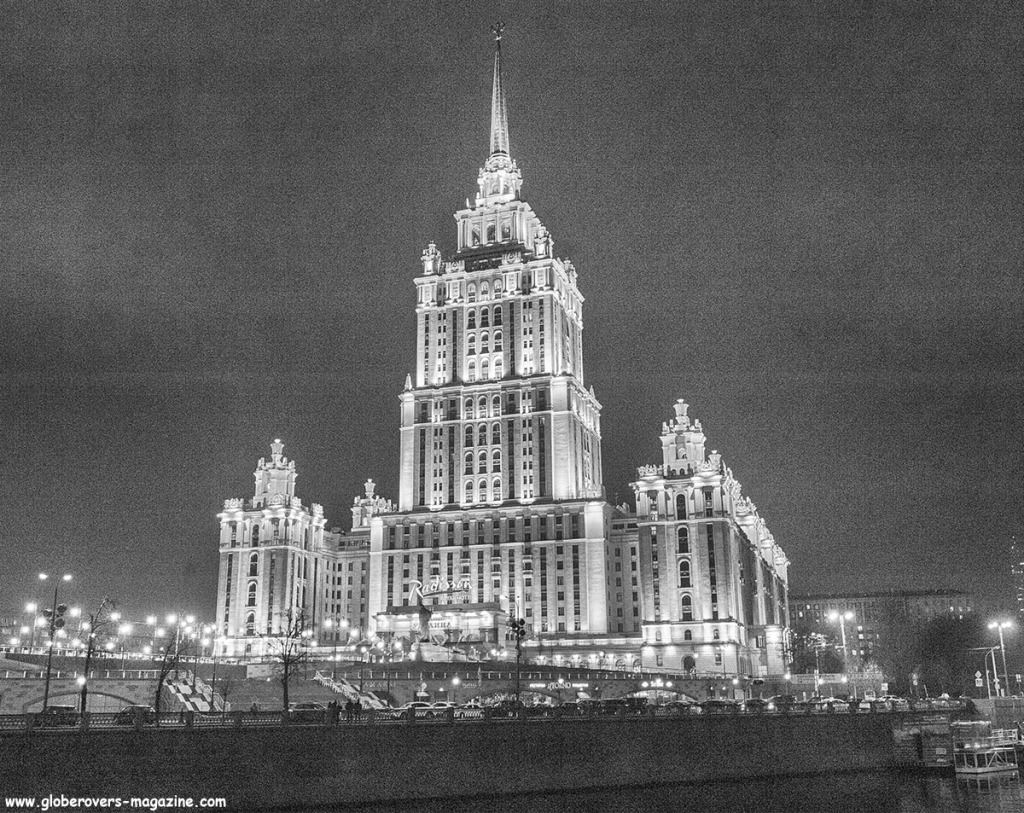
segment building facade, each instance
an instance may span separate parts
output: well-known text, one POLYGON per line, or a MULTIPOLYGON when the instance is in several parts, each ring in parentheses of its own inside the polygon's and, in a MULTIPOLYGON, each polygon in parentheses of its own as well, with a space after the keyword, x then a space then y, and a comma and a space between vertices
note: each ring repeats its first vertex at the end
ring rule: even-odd
POLYGON ((508 651, 507 623, 518 616, 526 620, 528 659, 626 668, 643 667, 761 675, 784 672, 788 562, 717 452, 706 454, 700 422, 691 423, 682 401, 662 431, 663 462, 640 470, 634 485, 638 511, 606 503, 602 477, 600 402, 584 379, 583 304, 576 267, 555 255, 552 236, 522 195, 522 175, 510 152, 499 32, 493 64, 489 155, 479 173, 474 201, 455 213, 454 251, 447 259, 433 242, 423 252, 415 279, 416 358, 400 395, 401 435, 398 499, 394 506, 368 492, 356 501, 351 532, 328 531, 319 505, 304 506, 294 493, 295 471, 276 443, 271 461, 260 460, 253 501, 228 500, 221 519, 221 579, 217 605, 226 653, 254 652, 286 619, 302 612, 322 645, 338 643, 338 627, 350 631, 341 642, 422 659, 488 658, 508 651))
POLYGON ((882 629, 889 618, 907 619, 916 626, 943 615, 963 616, 978 611, 973 596, 966 591, 949 590, 896 591, 864 593, 816 594, 795 594, 790 597, 790 614, 793 626, 817 633, 825 633, 836 639, 845 632, 847 650, 862 661, 870 660, 874 656, 882 629), (844 617, 843 630, 839 624, 839 617, 844 617))

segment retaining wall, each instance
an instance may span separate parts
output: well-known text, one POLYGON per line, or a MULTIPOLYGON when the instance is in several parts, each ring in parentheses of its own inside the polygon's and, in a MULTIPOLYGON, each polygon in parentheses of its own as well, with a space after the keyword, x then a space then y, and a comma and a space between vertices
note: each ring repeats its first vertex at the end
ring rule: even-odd
POLYGON ((711 717, 702 718, 499 721, 465 724, 423 723, 327 728, 302 726, 231 730, 171 730, 67 732, 42 731, 0 735, 0 783, 6 795, 227 797, 232 810, 253 810, 302 805, 356 805, 370 801, 637 785, 659 782, 691 782, 825 771, 888 768, 901 763, 894 749, 891 715, 867 715, 711 717))

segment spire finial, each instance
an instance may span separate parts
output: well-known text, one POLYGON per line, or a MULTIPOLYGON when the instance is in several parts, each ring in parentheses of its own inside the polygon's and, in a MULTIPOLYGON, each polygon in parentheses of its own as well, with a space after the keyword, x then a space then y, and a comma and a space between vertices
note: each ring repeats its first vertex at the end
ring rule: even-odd
POLYGON ((491 29, 494 35, 496 44, 492 92, 491 137, 491 156, 498 154, 509 156, 509 144, 506 101, 502 86, 501 65, 501 50, 500 46, 504 25, 499 21, 491 29))

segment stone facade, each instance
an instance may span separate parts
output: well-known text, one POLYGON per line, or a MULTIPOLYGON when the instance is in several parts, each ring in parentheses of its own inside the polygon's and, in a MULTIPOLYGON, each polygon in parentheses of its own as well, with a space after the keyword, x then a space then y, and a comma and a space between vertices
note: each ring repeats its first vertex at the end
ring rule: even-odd
POLYGON ((522 174, 510 154, 499 39, 494 59, 490 152, 479 174, 475 200, 456 212, 455 253, 447 260, 434 242, 423 251, 416 279, 417 358, 401 395, 399 492, 396 506, 374 495, 372 481, 354 508, 351 533, 327 531, 320 506, 305 507, 294 494, 295 470, 275 445, 273 459, 258 466, 253 501, 229 500, 221 517, 221 583, 217 611, 230 652, 253 651, 260 637, 280 631, 283 619, 303 613, 319 642, 366 645, 372 657, 480 658, 509 653, 509 618, 525 619, 527 657, 542 662, 760 675, 784 672, 787 560, 716 451, 706 455, 700 423, 690 424, 683 402, 663 431, 664 463, 641 470, 635 489, 638 511, 606 503, 602 475, 600 402, 583 377, 583 301, 574 264, 555 255, 552 236, 522 196, 522 174), (337 638, 340 620, 359 633, 337 638))

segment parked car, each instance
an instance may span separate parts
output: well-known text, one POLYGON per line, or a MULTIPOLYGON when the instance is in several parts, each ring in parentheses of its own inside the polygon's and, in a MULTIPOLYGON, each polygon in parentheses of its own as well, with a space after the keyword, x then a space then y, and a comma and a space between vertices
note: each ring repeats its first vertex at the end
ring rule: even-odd
POLYGON ((526 705, 521 702, 513 699, 507 699, 500 701, 491 707, 491 714, 492 718, 512 717, 518 716, 520 710, 524 710, 526 705))
POLYGON ((79 718, 78 712, 74 706, 56 705, 50 705, 36 713, 36 724, 42 727, 50 727, 66 725, 72 726, 77 725, 79 718))
POLYGON ((326 706, 320 703, 314 702, 289 703, 288 716, 290 722, 322 722, 325 720, 326 706))
POLYGON ((797 698, 791 694, 782 694, 773 696, 768 699, 769 706, 774 710, 784 711, 789 709, 797 703, 797 698))
POLYGON ((768 711, 774 711, 775 707, 768 700, 761 698, 747 698, 742 702, 741 707, 744 712, 749 713, 762 713, 768 711))
POLYGON ((668 713, 680 715, 683 714, 700 714, 702 710, 699 704, 690 700, 676 699, 666 703, 663 707, 668 713))
POLYGON ((454 713, 456 718, 460 719, 475 718, 483 717, 484 711, 484 706, 478 701, 472 701, 458 705, 454 713))
POLYGON ((732 700, 720 699, 709 699, 700 704, 704 713, 715 714, 724 714, 739 712, 739 704, 732 700))
POLYGON ((456 703, 448 701, 438 701, 430 704, 426 713, 426 717, 437 717, 446 716, 449 709, 455 709, 458 707, 456 703))
POLYGON ((140 705, 130 705, 123 708, 115 714, 113 721, 113 725, 134 725, 137 714, 141 719, 142 723, 147 725, 156 723, 157 716, 155 710, 152 706, 140 705))
POLYGON ((398 719, 405 720, 409 719, 412 714, 418 717, 422 717, 426 716, 426 712, 431 709, 433 704, 423 701, 413 701, 395 709, 398 719))
POLYGON ((559 714, 563 716, 581 716, 586 712, 579 702, 575 701, 567 701, 560 704, 559 708, 559 714))

